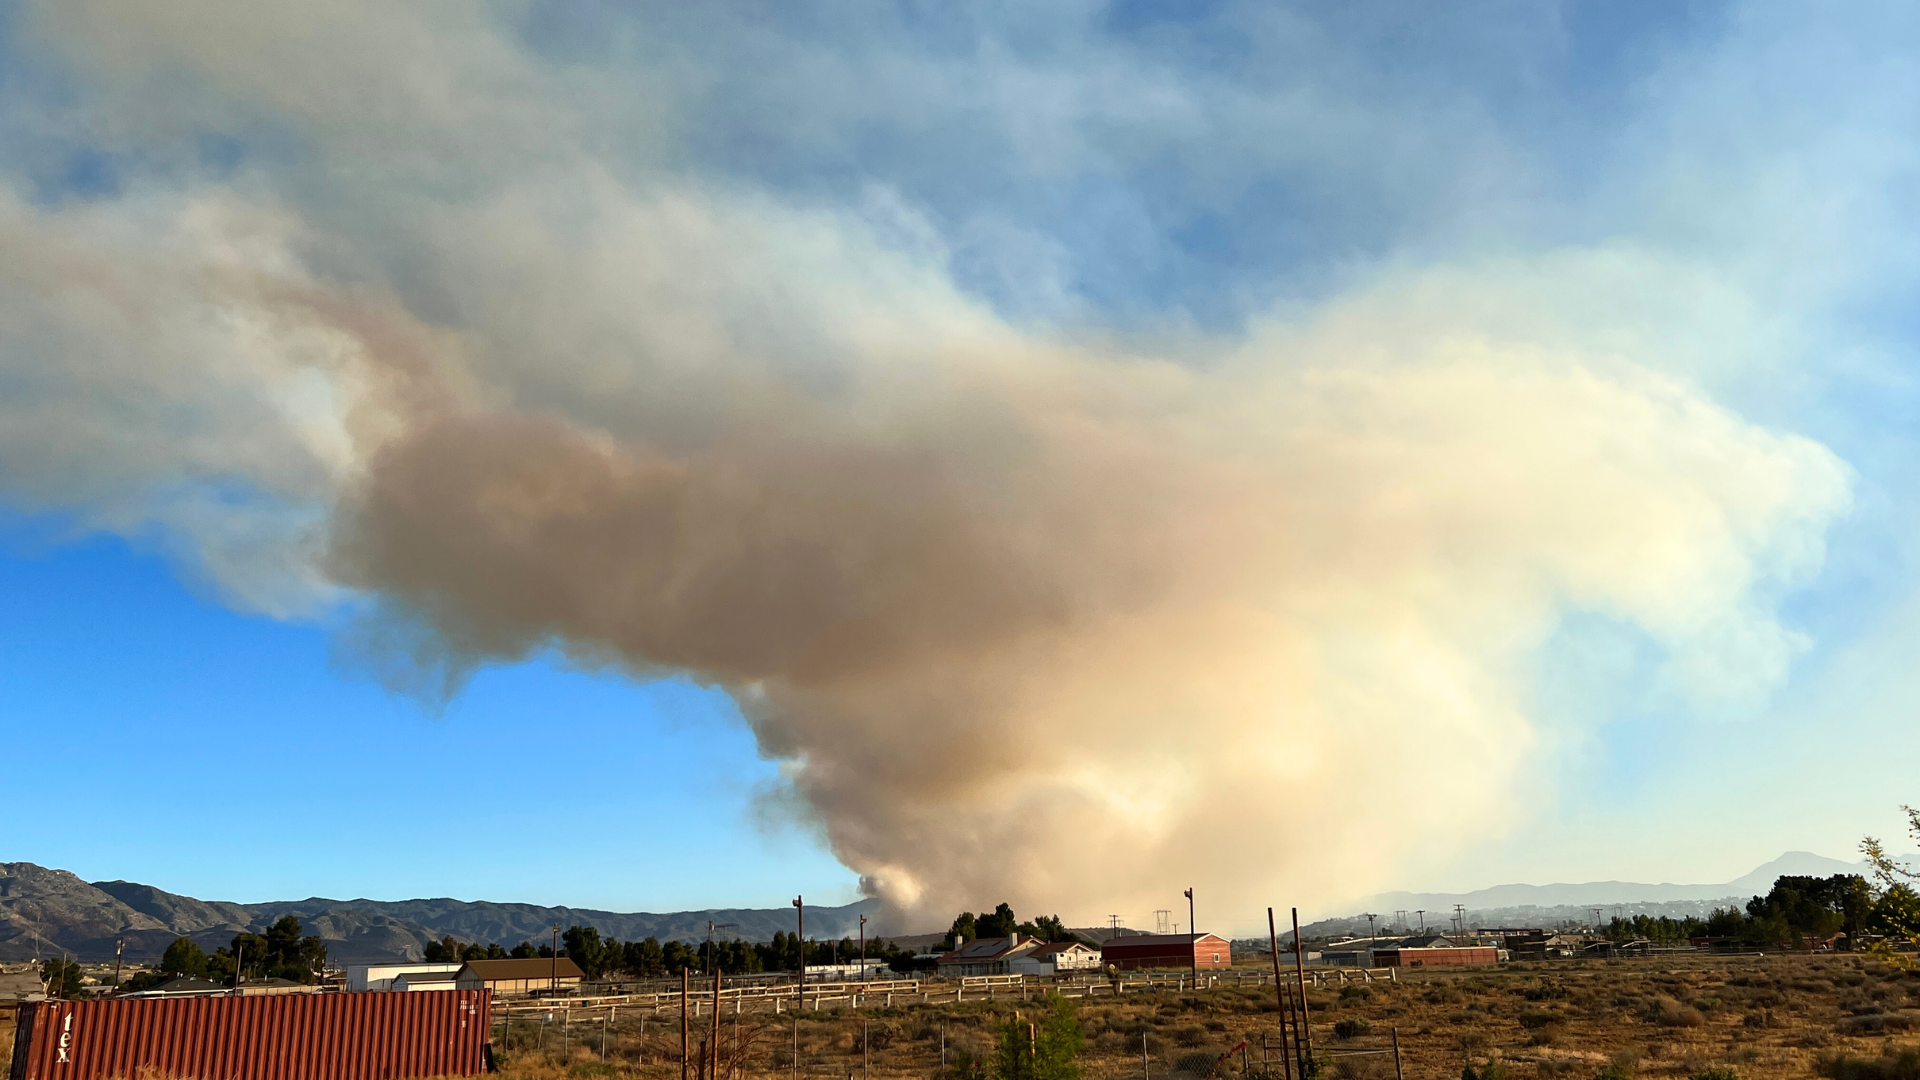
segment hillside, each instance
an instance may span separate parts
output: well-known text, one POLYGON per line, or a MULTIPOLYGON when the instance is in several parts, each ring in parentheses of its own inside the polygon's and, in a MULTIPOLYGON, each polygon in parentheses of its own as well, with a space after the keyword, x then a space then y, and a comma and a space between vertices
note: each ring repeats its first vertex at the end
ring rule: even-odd
MULTIPOLYGON (((461 940, 513 944, 523 940, 547 940, 553 926, 592 925, 604 935, 629 940, 651 936, 692 942, 706 937, 708 922, 734 925, 727 933, 753 941, 793 927, 793 909, 725 909, 664 913, 633 913, 439 898, 395 901, 319 899, 248 904, 203 900, 124 880, 87 883, 71 872, 18 862, 0 864, 0 961, 30 959, 66 950, 82 960, 112 958, 117 940, 125 940, 128 960, 155 959, 174 938, 188 935, 207 948, 223 945, 239 930, 261 931, 284 914, 298 916, 305 927, 327 941, 331 958, 342 963, 418 958, 427 943, 449 934, 461 940)), ((838 937, 857 932, 859 915, 878 911, 876 900, 807 911, 809 936, 838 937)))

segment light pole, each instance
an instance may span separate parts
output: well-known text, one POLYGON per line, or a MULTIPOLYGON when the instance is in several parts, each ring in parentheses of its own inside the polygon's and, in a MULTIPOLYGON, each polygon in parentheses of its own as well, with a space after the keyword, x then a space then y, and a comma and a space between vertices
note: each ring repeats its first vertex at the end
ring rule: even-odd
POLYGON ((868 917, 863 913, 859 918, 861 980, 866 979, 865 958, 865 943, 864 928, 868 917))
POLYGON ((796 908, 797 928, 798 976, 799 993, 796 1000, 796 1007, 804 1007, 805 961, 804 917, 803 896, 797 895, 791 904, 796 908))
POLYGON ((1194 980, 1194 987, 1197 992, 1197 961, 1198 941, 1197 922, 1195 921, 1194 892, 1192 888, 1188 886, 1183 893, 1189 901, 1190 914, 1189 923, 1189 930, 1190 940, 1189 945, 1191 973, 1194 980))
POLYGON ((117 990, 121 981, 122 959, 124 947, 124 938, 120 938, 116 940, 116 962, 114 978, 115 988, 117 990))

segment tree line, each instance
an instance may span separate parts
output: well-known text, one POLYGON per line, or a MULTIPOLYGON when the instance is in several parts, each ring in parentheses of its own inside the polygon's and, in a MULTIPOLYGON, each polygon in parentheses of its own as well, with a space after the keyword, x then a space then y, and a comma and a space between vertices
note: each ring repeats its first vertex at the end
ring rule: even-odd
MULTIPOLYGON (((676 975, 683 971, 735 974, 798 970, 803 958, 807 965, 856 962, 861 956, 861 944, 849 936, 836 941, 800 940, 798 936, 777 931, 770 942, 704 941, 692 944, 672 939, 662 942, 653 936, 626 942, 601 935, 596 927, 575 925, 563 932, 559 956, 571 959, 590 980, 621 976, 645 979, 676 975)), ((509 950, 497 944, 464 943, 448 936, 425 947, 426 962, 459 962, 476 959, 553 957, 553 946, 524 941, 509 950)), ((883 938, 875 937, 865 940, 865 958, 887 962, 897 970, 909 970, 916 957, 883 938)))
MULTIPOLYGON (((601 935, 596 927, 575 925, 563 932, 559 955, 573 960, 590 980, 619 976, 644 979, 674 976, 683 971, 736 974, 799 970, 803 962, 810 966, 853 963, 861 957, 861 944, 850 936, 823 941, 777 931, 769 942, 705 941, 690 944, 672 939, 662 942, 653 936, 626 942, 601 935)), ((989 913, 960 912, 937 951, 949 951, 967 941, 985 937, 1004 937, 1016 932, 1051 943, 1078 940, 1054 914, 1022 923, 1004 901, 989 913)), ((459 962, 478 959, 553 957, 552 945, 523 941, 509 950, 496 943, 463 942, 449 936, 425 946, 426 962, 459 962)), ((865 940, 865 958, 885 962, 895 971, 904 972, 933 967, 933 955, 918 955, 879 936, 865 940)))
POLYGON ((1904 883, 1876 890, 1860 875, 1820 876, 1780 876, 1766 895, 1752 897, 1743 908, 1718 908, 1705 917, 1615 917, 1602 932, 1611 941, 1646 940, 1663 944, 1705 939, 1742 946, 1806 948, 1810 941, 1824 942, 1843 932, 1850 944, 1873 935, 1902 936, 1920 913, 1920 896, 1904 883))
POLYGON ((1029 922, 1020 922, 1008 903, 1002 902, 992 912, 978 915, 971 912, 962 912, 955 919, 942 943, 943 950, 949 951, 968 941, 983 938, 1007 937, 1017 932, 1046 942, 1069 942, 1081 939, 1065 927, 1058 915, 1041 916, 1029 922))

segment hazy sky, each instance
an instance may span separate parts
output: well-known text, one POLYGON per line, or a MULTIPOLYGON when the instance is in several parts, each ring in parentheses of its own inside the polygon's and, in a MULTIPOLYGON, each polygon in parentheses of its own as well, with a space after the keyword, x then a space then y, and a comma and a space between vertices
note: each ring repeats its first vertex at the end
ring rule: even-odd
POLYGON ((1900 3, 1312 3, 244 4, 54 0, 0 4, 0 712, 13 751, 7 790, 28 813, 1 855, 223 899, 445 895, 638 909, 849 901, 866 885, 915 917, 998 902, 1143 923, 1192 883, 1249 926, 1262 902, 1322 908, 1381 889, 1464 890, 1513 880, 1728 880, 1789 848, 1851 858, 1861 833, 1897 833, 1919 735, 1915 298, 1920 232, 1920 12, 1900 3))

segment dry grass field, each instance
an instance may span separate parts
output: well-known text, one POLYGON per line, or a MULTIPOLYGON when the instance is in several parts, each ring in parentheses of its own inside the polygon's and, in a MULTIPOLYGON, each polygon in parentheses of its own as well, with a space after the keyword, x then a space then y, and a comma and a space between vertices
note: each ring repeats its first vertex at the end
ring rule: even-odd
MULTIPOLYGON (((1684 1079, 1723 1069, 1743 1080, 1811 1077, 1822 1057, 1842 1054, 1878 1060, 1885 1049, 1920 1045, 1920 978, 1859 957, 1790 955, 1514 964, 1458 971, 1403 972, 1398 983, 1330 985, 1311 992, 1315 1044, 1334 1080, 1393 1080, 1395 1061, 1385 1050, 1397 1028, 1405 1080, 1455 1080, 1469 1064, 1480 1072, 1492 1061, 1508 1080, 1684 1079)), ((932 1077, 940 1074, 943 1038, 950 1064, 959 1052, 986 1053, 999 1023, 1041 1007, 1037 1001, 922 1006, 722 1019, 722 1078, 932 1077)), ((1281 1076, 1279 1056, 1263 1051, 1263 1041, 1277 1045, 1273 990, 1251 986, 1190 993, 1147 993, 1085 1002, 1077 1009, 1087 1041, 1081 1063, 1087 1080, 1196 1080, 1242 1040, 1248 1045, 1221 1061, 1215 1075, 1233 1080, 1267 1080, 1281 1076)), ((551 1026, 518 1025, 502 1056, 505 1077, 523 1079, 606 1076, 677 1080, 678 1026, 654 1021, 646 1031, 625 1016, 604 1040, 598 1025, 576 1024, 564 1037, 551 1026)))

